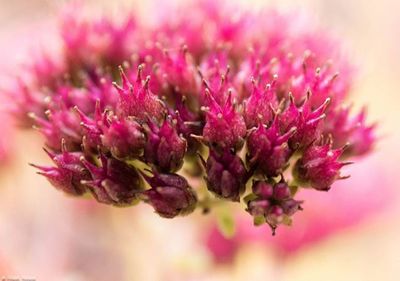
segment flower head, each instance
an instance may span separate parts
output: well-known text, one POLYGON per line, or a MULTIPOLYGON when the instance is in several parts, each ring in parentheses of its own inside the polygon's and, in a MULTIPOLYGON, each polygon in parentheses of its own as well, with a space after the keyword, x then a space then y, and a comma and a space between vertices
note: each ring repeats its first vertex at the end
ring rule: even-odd
POLYGON ((44 136, 48 152, 56 167, 35 166, 58 188, 78 196, 88 190, 99 202, 116 205, 126 205, 141 200, 149 204, 163 217, 173 217, 191 212, 197 205, 197 191, 207 198, 210 191, 218 200, 241 201, 249 179, 254 181, 246 209, 259 222, 260 216, 273 228, 288 221, 299 208, 300 202, 294 198, 299 187, 312 187, 317 190, 327 190, 340 178, 344 157, 359 156, 370 151, 375 141, 374 126, 367 123, 365 110, 354 117, 343 105, 352 81, 352 69, 346 59, 340 55, 338 44, 308 22, 303 22, 294 14, 286 15, 271 9, 258 14, 247 11, 236 13, 237 9, 211 1, 198 1, 194 9, 168 12, 168 17, 158 17, 151 23, 130 13, 96 19, 86 16, 75 7, 66 10, 61 23, 61 49, 53 55, 40 55, 18 78, 12 91, 16 106, 11 110, 21 123, 27 126, 34 125, 44 136), (198 177, 196 189, 189 188, 190 176, 198 177), (149 176, 142 171, 150 168, 153 175, 149 176), (346 152, 341 146, 350 143, 346 152), (201 170, 198 155, 205 169, 201 170))

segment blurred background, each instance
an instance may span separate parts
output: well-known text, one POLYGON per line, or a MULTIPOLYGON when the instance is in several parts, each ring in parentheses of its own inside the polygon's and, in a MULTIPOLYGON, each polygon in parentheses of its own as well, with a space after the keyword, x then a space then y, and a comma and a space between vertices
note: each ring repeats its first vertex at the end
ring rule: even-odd
MULTIPOLYGON (((400 152, 398 146, 400 142, 400 16, 400 2, 395 0, 368 1, 358 0, 242 1, 240 5, 263 6, 277 6, 283 9, 302 9, 313 15, 322 24, 343 40, 352 60, 360 68, 352 97, 358 105, 368 104, 370 120, 379 122, 379 142, 374 153, 363 159, 351 168, 352 177, 334 187, 331 194, 316 195, 307 203, 313 207, 296 216, 294 230, 284 229, 281 236, 271 237, 268 227, 254 230, 247 218, 239 218, 235 239, 227 240, 215 231, 214 217, 193 216, 169 220, 161 219, 147 206, 132 208, 113 208, 82 199, 69 198, 52 188, 45 179, 36 175, 34 169, 28 166, 28 162, 47 163, 39 134, 33 131, 16 131, 11 128, 11 122, 5 113, 1 113, 0 165, 0 277, 43 280, 262 280, 400 280, 400 216, 398 183, 400 152)), ((0 88, 7 83, 7 77, 32 46, 38 46, 56 27, 54 20, 62 1, 26 0, 0 0, 0 88)), ((146 13, 157 2, 129 1, 90 1, 99 6, 128 6, 146 13)), ((0 110, 4 111, 4 103, 0 98, 0 110)))

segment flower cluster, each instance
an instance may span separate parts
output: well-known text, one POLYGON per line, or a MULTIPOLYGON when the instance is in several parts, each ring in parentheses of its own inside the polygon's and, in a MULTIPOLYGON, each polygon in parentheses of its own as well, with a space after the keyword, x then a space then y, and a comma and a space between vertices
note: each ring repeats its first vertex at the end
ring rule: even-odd
POLYGON ((234 8, 217 4, 213 1, 199 1, 184 13, 171 12, 175 17, 159 18, 153 25, 139 20, 132 14, 120 15, 118 21, 111 17, 98 20, 86 17, 77 9, 70 9, 63 14, 61 28, 61 49, 58 56, 40 56, 17 81, 13 92, 16 105, 13 112, 22 125, 34 126, 45 136, 47 151, 56 167, 34 166, 57 188, 75 196, 89 193, 102 204, 125 205, 142 201, 151 205, 160 216, 171 218, 193 211, 207 189, 219 200, 239 202, 246 193, 246 185, 253 179, 253 185, 246 196, 247 210, 255 219, 256 223, 267 222, 274 230, 280 223, 287 223, 303 202, 294 199, 298 187, 308 187, 327 191, 335 181, 344 178, 339 170, 347 163, 341 159, 368 153, 374 144, 374 127, 366 124, 364 111, 355 117, 343 105, 351 87, 352 69, 340 53, 338 44, 302 18, 269 10, 256 14, 249 12, 236 13, 234 8), (204 185, 194 186, 190 177, 204 178, 204 185))
POLYGON ((252 187, 252 194, 248 197, 254 197, 249 199, 247 204, 248 206, 247 210, 254 218, 254 222, 257 224, 261 224, 267 222, 271 227, 273 231, 273 235, 278 224, 285 222, 289 224, 291 219, 290 218, 296 211, 301 210, 301 202, 293 199, 290 188, 283 178, 277 183, 271 183, 263 181, 254 181, 252 187))

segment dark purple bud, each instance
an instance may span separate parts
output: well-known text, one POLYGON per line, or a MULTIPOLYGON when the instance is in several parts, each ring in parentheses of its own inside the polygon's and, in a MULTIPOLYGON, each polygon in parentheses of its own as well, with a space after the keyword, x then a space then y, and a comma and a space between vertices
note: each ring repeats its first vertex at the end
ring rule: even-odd
POLYGON ((220 152, 210 149, 210 153, 206 163, 202 158, 203 164, 206 170, 206 180, 208 189, 219 197, 233 201, 240 201, 240 195, 244 192, 247 179, 247 173, 243 161, 236 154, 229 150, 227 150, 220 152))
POLYGON ((105 204, 122 205, 127 205, 132 204, 137 195, 143 188, 143 183, 140 176, 135 168, 119 160, 101 155, 100 157, 101 163, 101 168, 84 159, 81 159, 82 162, 92 175, 92 180, 81 182, 86 185, 98 202, 105 203, 105 204))
POLYGON ((256 181, 258 182, 253 182, 252 188, 252 192, 256 195, 261 197, 262 198, 268 198, 272 197, 274 193, 274 189, 273 185, 264 181, 256 181))
POLYGON ((296 180, 302 185, 309 186, 315 189, 325 191, 329 190, 332 184, 337 180, 347 178, 340 176, 340 170, 344 165, 349 164, 337 161, 344 151, 345 147, 338 149, 331 149, 331 144, 319 145, 314 145, 307 148, 304 152, 303 156, 299 159, 295 165, 293 174, 294 174, 296 180))
POLYGON ((79 152, 68 152, 66 149, 66 145, 64 140, 62 143, 62 152, 58 154, 45 150, 46 152, 53 161, 57 167, 48 167, 31 164, 36 168, 40 170, 38 174, 45 176, 54 187, 67 193, 71 195, 76 195, 78 196, 84 194, 86 190, 85 186, 80 182, 91 178, 89 173, 81 163, 80 158, 83 157, 83 154, 79 152))
POLYGON ((273 196, 276 200, 285 200, 290 198, 291 196, 290 190, 286 182, 280 182, 274 185, 273 196))
POLYGON ((176 174, 160 174, 155 172, 152 178, 143 174, 144 177, 151 187, 151 189, 143 191, 142 194, 143 200, 151 205, 160 216, 167 218, 172 218, 178 215, 185 215, 191 213, 195 208, 197 201, 197 197, 185 178, 176 174))
POLYGON ((248 137, 247 142, 248 153, 247 158, 250 167, 255 167, 268 177, 276 176, 283 172, 292 153, 292 151, 289 147, 287 142, 292 135, 296 132, 296 128, 294 127, 284 134, 280 134, 276 117, 269 128, 261 124, 259 124, 258 128, 252 131, 248 137))
POLYGON ((182 165, 184 156, 186 152, 187 146, 186 140, 181 136, 178 135, 175 124, 175 120, 165 119, 160 128, 152 121, 148 121, 147 141, 144 152, 144 161, 155 167, 158 171, 167 172, 173 172, 178 170, 182 165))
POLYGON ((105 129, 102 137, 101 137, 103 146, 108 149, 115 158, 122 159, 128 159, 140 156, 143 152, 145 144, 146 139, 142 128, 137 122, 132 119, 120 119, 114 118, 110 123, 109 127, 105 129))

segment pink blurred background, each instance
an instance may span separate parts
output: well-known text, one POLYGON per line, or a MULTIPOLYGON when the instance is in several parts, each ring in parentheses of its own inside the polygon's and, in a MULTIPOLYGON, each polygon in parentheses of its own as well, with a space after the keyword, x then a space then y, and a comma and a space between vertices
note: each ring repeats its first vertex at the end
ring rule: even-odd
MULTIPOLYGON (((36 175, 27 162, 44 163, 48 161, 40 149, 42 141, 35 131, 14 131, 1 127, 2 134, 0 142, 13 147, 12 152, 0 165, 0 277, 31 278, 38 280, 299 280, 400 280, 400 214, 397 176, 400 159, 399 145, 400 97, 398 84, 400 80, 400 2, 394 0, 370 1, 355 0, 251 1, 242 0, 240 4, 253 6, 274 5, 286 9, 303 9, 315 16, 322 25, 334 31, 337 36, 341 37, 360 71, 353 93, 357 105, 369 104, 370 120, 379 122, 380 141, 375 152, 352 167, 351 178, 337 186, 332 195, 341 204, 336 206, 327 198, 317 198, 328 194, 319 194, 310 198, 307 203, 310 207, 295 222, 294 230, 285 229, 280 237, 271 238, 269 228, 253 230, 248 220, 238 226, 238 234, 244 235, 246 241, 239 245, 229 262, 217 263, 206 243, 213 218, 198 215, 170 220, 160 219, 146 206, 135 208, 113 208, 82 199, 69 198, 51 188, 45 179, 36 175), (301 227, 304 223, 308 228, 317 227, 320 231, 329 233, 314 241, 300 240, 301 247, 287 245, 289 239, 299 238, 301 227), (284 258, 280 253, 287 250, 284 258)), ((0 83, 5 84, 17 61, 21 61, 32 46, 40 51, 40 43, 56 29, 53 19, 62 1, 26 0, 0 1, 0 83)), ((128 6, 146 13, 157 2, 129 1, 90 1, 108 11, 128 6)), ((1 123, 10 124, 9 120, 0 113, 1 123)), ((0 99, 2 111, 7 103, 0 99)))

